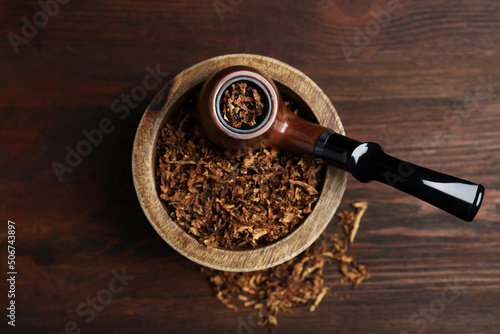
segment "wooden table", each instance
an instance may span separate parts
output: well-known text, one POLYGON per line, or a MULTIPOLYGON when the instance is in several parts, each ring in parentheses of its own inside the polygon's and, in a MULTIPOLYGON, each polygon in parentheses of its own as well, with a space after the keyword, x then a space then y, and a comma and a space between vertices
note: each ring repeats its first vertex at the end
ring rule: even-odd
POLYGON ((1 142, 0 193, 2 279, 1 283, 2 333, 189 333, 267 333, 266 329, 254 327, 251 311, 234 312, 223 307, 213 296, 210 284, 196 265, 167 246, 151 227, 137 202, 131 174, 131 149, 138 122, 155 93, 179 71, 199 61, 221 54, 245 52, 270 56, 294 66, 312 78, 334 102, 348 135, 359 140, 381 142, 388 153, 457 176, 484 184, 486 199, 474 223, 464 223, 422 202, 380 184, 360 184, 350 176, 342 207, 356 201, 370 202, 352 250, 357 259, 369 266, 372 278, 354 290, 339 284, 339 274, 334 266, 328 267, 326 281, 337 294, 329 293, 314 313, 298 308, 294 314, 280 316, 276 333, 496 333, 500 324, 500 139, 500 6, 497 1, 438 1, 382 0, 349 2, 340 0, 290 1, 93 1, 46 0, 49 6, 25 0, 0 3, 1 22, 0 103, 1 142), (9 220, 15 222, 15 298, 8 297, 7 237, 9 220), (7 325, 6 308, 15 300, 15 328, 7 325), (81 160, 67 153, 80 150, 81 160))

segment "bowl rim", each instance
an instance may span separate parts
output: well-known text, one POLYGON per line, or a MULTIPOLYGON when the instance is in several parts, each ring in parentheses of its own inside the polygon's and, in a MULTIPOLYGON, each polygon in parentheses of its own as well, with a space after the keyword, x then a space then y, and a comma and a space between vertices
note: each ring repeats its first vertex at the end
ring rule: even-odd
POLYGON ((320 88, 308 76, 289 65, 273 58, 249 54, 230 54, 204 60, 180 72, 159 91, 144 113, 135 135, 132 154, 132 170, 134 186, 141 206, 150 223, 163 240, 184 256, 201 265, 218 270, 243 272, 267 269, 285 262, 299 254, 312 244, 321 234, 333 218, 345 190, 347 179, 347 173, 331 166, 327 166, 321 192, 312 211, 292 233, 273 243, 253 249, 233 250, 218 247, 209 249, 172 220, 158 195, 155 175, 156 165, 156 145, 159 133, 176 102, 193 88, 202 83, 212 74, 226 67, 238 65, 244 65, 256 68, 268 74, 271 78, 295 93, 304 101, 321 124, 341 134, 345 133, 339 117, 332 103, 320 88))

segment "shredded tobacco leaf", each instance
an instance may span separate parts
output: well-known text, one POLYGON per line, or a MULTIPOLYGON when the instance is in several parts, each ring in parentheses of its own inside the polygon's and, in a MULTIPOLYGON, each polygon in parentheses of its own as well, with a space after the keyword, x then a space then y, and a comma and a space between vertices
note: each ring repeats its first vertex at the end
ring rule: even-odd
POLYGON ((232 152, 220 149, 207 139, 193 116, 194 105, 192 101, 179 112, 178 116, 165 124, 160 133, 157 145, 158 156, 156 174, 160 197, 168 205, 170 217, 188 233, 194 236, 208 248, 223 247, 231 249, 242 248, 253 248, 271 243, 293 232, 311 211, 318 198, 323 176, 323 165, 315 161, 284 151, 269 148, 249 149, 232 152))
POLYGON ((353 288, 357 287, 361 282, 369 278, 369 271, 366 266, 354 260, 354 256, 347 254, 352 228, 356 220, 358 227, 362 215, 367 207, 367 203, 362 202, 352 204, 356 208, 356 212, 345 210, 338 214, 340 218, 339 224, 344 228, 344 236, 341 240, 337 234, 323 234, 315 243, 298 256, 276 267, 261 271, 243 273, 219 271, 201 267, 202 272, 208 275, 213 287, 216 298, 229 309, 238 311, 237 303, 244 309, 251 309, 258 310, 260 318, 259 325, 271 328, 278 326, 277 316, 281 312, 292 313, 295 307, 308 307, 309 312, 314 312, 331 287, 325 287, 323 273, 325 266, 334 260, 337 265, 342 276, 340 280, 342 284, 351 283, 353 288))
POLYGON ((343 224, 346 233, 349 237, 349 243, 354 243, 354 240, 360 225, 361 218, 368 207, 368 202, 355 202, 352 206, 357 209, 356 212, 352 211, 344 210, 337 214, 341 219, 340 224, 344 223, 343 224))
POLYGON ((238 83, 232 84, 229 88, 225 90, 222 100, 222 107, 223 105, 222 113, 224 118, 229 125, 236 128, 240 128, 244 125, 250 127, 255 126, 257 118, 262 115, 262 111, 264 107, 262 100, 262 98, 257 89, 243 82, 244 83, 238 83))

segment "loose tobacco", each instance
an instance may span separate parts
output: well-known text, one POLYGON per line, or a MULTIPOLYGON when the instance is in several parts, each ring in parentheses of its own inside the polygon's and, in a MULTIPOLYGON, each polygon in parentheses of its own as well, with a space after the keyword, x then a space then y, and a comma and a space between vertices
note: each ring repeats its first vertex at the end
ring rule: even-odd
POLYGON ((229 88, 225 90, 222 100, 222 111, 223 117, 229 125, 236 128, 240 128, 244 125, 248 127, 256 126, 256 120, 260 115, 261 117, 264 106, 262 98, 257 89, 243 82, 244 83, 238 83, 232 84, 229 88))
POLYGON ((318 198, 323 175, 323 165, 310 159, 276 149, 267 148, 249 149, 232 152, 220 149, 208 141, 193 116, 193 103, 191 102, 180 111, 178 117, 165 124, 160 133, 157 144, 158 156, 156 174, 161 199, 167 203, 171 218, 187 232, 194 236, 208 248, 223 247, 231 249, 242 248, 253 248, 271 243, 293 232, 311 211, 318 198))
POLYGON ((213 286, 215 297, 228 308, 238 312, 238 304, 244 309, 253 309, 259 311, 260 318, 259 325, 271 328, 278 325, 277 317, 280 312, 292 313, 295 307, 308 307, 310 312, 314 312, 331 287, 325 287, 323 273, 326 265, 330 264, 333 259, 336 263, 342 275, 340 282, 344 284, 351 283, 354 289, 363 281, 369 278, 369 271, 366 266, 354 260, 354 255, 347 254, 349 245, 354 241, 353 232, 356 224, 359 228, 360 219, 367 207, 367 203, 360 202, 352 204, 356 211, 342 211, 336 215, 341 218, 338 223, 343 227, 344 235, 341 239, 336 233, 328 234, 324 233, 315 243, 298 256, 280 265, 266 270, 244 273, 219 271, 206 268, 201 269, 209 278, 213 286))

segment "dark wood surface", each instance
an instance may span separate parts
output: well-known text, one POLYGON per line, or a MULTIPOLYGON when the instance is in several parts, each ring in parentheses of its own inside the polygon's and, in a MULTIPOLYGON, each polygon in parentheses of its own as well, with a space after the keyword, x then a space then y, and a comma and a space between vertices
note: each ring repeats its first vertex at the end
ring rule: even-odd
POLYGON ((481 183, 487 188, 484 204, 473 224, 463 222, 381 184, 360 184, 350 176, 343 206, 358 200, 370 203, 352 250, 358 259, 370 267, 372 278, 355 290, 339 285, 339 275, 334 265, 327 270, 327 282, 337 294, 329 293, 314 314, 298 308, 294 314, 281 316, 276 333, 497 333, 500 325, 500 130, 500 6, 497 1, 402 1, 382 28, 370 13, 384 11, 395 1, 241 1, 233 0, 231 10, 219 17, 212 1, 72 1, 62 4, 54 17, 15 52, 8 38, 10 32, 22 36, 23 16, 31 22, 41 6, 34 1, 18 0, 0 3, 0 97, 1 151, 0 184, 1 324, 1 333, 64 333, 106 333, 266 333, 266 329, 252 327, 252 313, 227 310, 213 297, 210 285, 197 266, 169 248, 155 232, 143 214, 136 197, 131 174, 131 150, 136 128, 143 112, 159 88, 147 90, 147 96, 124 112, 114 113, 113 102, 142 85, 149 66, 171 74, 161 84, 189 65, 216 55, 244 52, 271 56, 292 65, 311 77, 334 102, 348 135, 356 139, 382 143, 388 153, 460 177, 481 183), (74 149, 85 138, 81 131, 94 129, 107 117, 114 127, 60 183, 51 165, 54 161, 65 163, 67 145, 74 149), (16 222, 16 327, 7 326, 7 220, 16 222), (91 318, 87 299, 109 296, 113 299, 91 318), (124 270, 132 277, 121 290, 112 272, 124 270), (341 48, 350 45, 353 53, 348 62, 341 48), (370 40, 355 37, 368 29, 370 40), (108 294, 110 281, 114 292, 108 294))

